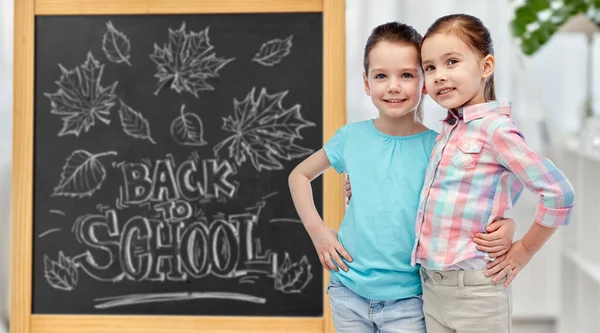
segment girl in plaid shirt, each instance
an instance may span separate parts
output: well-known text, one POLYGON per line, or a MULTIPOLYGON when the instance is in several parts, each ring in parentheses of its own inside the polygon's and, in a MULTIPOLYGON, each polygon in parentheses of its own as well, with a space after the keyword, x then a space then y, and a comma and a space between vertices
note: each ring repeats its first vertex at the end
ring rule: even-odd
POLYGON ((510 283, 559 226, 568 225, 574 202, 574 192, 571 184, 554 164, 531 149, 511 117, 509 103, 495 101, 493 74, 495 67, 493 44, 489 32, 479 19, 469 15, 457 14, 439 18, 426 32, 421 49, 422 62, 427 91, 433 100, 449 111, 431 156, 422 190, 415 227, 417 239, 412 256, 412 262, 421 264, 424 303, 427 331, 431 333, 494 332, 510 332, 511 320, 511 300, 510 283), (484 272, 490 260, 489 254, 478 250, 472 236, 483 231, 488 224, 501 217, 515 204, 524 187, 539 195, 539 203, 533 224, 524 237, 513 244, 502 262, 494 267, 489 273, 501 272, 500 276, 509 275, 501 281, 484 272))

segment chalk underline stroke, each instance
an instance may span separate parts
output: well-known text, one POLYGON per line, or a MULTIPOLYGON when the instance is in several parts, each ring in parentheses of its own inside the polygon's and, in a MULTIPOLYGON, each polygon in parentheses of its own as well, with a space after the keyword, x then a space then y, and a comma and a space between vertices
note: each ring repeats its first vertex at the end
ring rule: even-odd
POLYGON ((100 304, 95 305, 95 308, 102 309, 123 306, 147 303, 169 302, 178 301, 185 301, 199 299, 224 299, 241 301, 259 304, 265 304, 267 299, 245 294, 226 292, 176 292, 174 293, 144 294, 134 294, 94 299, 100 304))

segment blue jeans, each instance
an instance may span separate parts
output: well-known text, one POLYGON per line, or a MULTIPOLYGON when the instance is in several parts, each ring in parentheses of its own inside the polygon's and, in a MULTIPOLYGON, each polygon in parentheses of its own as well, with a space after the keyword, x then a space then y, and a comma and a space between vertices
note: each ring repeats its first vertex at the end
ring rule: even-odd
POLYGON ((330 302, 334 324, 337 333, 345 333, 347 332, 358 333, 426 333, 423 309, 422 295, 404 299, 380 301, 367 299, 357 294, 345 287, 342 283, 335 281, 330 281, 327 287, 327 292, 330 298, 330 302))

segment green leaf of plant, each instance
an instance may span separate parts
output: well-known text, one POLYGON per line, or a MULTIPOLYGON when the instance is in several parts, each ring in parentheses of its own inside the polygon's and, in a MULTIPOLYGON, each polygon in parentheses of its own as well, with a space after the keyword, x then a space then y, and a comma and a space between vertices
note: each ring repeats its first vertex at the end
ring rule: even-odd
POLYGON ((550 7, 550 1, 548 0, 526 0, 526 4, 538 12, 544 10, 549 9, 550 7))
POLYGON ((577 13, 584 13, 588 11, 590 4, 586 2, 580 2, 575 5, 575 9, 577 13))
POLYGON ((528 38, 522 40, 521 49, 522 50, 524 54, 529 56, 535 53, 539 47, 539 44, 534 39, 528 38))
POLYGON ((573 5, 575 5, 586 2, 583 0, 563 0, 564 5, 568 6, 573 5))
POLYGON ((554 11, 552 17, 557 20, 557 25, 559 26, 565 23, 574 13, 574 8, 570 6, 562 6, 554 11))
POLYGON ((547 33, 544 29, 539 28, 533 31, 532 32, 530 38, 531 39, 536 41, 538 45, 537 49, 538 49, 543 45, 550 39, 551 35, 547 33))
POLYGON ((510 25, 513 36, 518 37, 522 37, 526 31, 526 25, 523 24, 519 21, 515 19, 513 20, 512 20, 510 25))
POLYGON ((575 14, 587 12, 588 9, 590 5, 588 1, 582 0, 563 0, 564 4, 565 5, 561 8, 565 8, 568 10, 571 15, 576 15, 575 14))
POLYGON ((542 22, 539 29, 543 31, 548 37, 550 37, 558 30, 558 26, 555 24, 549 21, 544 21, 546 22, 542 22))
POLYGON ((537 14, 535 10, 534 11, 532 7, 525 5, 518 8, 515 13, 516 14, 515 19, 525 26, 530 23, 537 21, 537 14))

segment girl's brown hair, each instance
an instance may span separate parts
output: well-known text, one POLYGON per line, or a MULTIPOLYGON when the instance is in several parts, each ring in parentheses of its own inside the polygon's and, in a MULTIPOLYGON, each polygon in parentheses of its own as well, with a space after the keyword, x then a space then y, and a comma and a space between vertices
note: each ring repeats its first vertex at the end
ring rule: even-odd
MULTIPOLYGON (((465 14, 452 14, 437 19, 429 28, 424 36, 423 40, 432 35, 438 33, 451 33, 455 35, 468 45, 482 57, 489 55, 494 55, 494 51, 492 39, 489 31, 484 25, 481 20, 473 16, 465 14)), ((496 100, 493 73, 486 81, 484 91, 484 97, 486 101, 496 100)))
MULTIPOLYGON (((423 37, 411 26, 397 22, 389 22, 378 26, 373 29, 366 43, 364 54, 363 62, 365 73, 368 74, 369 64, 369 56, 370 52, 377 43, 381 42, 400 43, 414 46, 419 56, 419 64, 421 63, 420 50, 423 37)), ((422 121, 422 99, 417 107, 416 116, 419 121, 422 121)))

